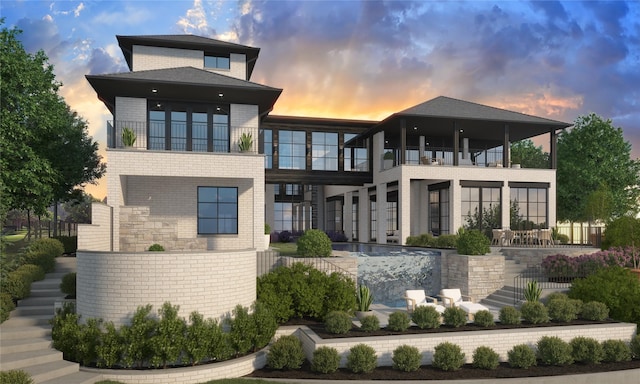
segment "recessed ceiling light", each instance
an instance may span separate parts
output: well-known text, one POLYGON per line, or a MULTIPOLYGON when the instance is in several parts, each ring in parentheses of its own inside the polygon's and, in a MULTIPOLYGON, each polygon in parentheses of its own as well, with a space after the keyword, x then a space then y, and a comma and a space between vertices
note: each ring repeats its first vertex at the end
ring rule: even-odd
POLYGON ((159 91, 155 88, 154 88, 150 91, 153 93, 157 93, 159 91))
POLYGON ((218 95, 218 97, 222 98, 224 95, 222 92, 219 92, 218 95))

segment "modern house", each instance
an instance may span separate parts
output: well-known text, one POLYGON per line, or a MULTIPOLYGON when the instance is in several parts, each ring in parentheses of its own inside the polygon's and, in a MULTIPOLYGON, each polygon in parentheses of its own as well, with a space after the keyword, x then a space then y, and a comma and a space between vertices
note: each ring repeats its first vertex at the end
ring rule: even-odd
POLYGON ((282 90, 250 82, 260 49, 191 35, 164 35, 160 36, 117 36, 130 72, 86 77, 114 118, 108 125, 108 205, 95 204, 92 224, 79 228, 78 259, 78 312, 85 317, 99 317, 119 323, 126 322, 137 306, 150 303, 158 308, 165 300, 181 306, 183 314, 196 310, 209 317, 225 316, 236 304, 249 305, 255 300, 256 253, 265 250, 263 225, 268 222, 275 231, 301 231, 312 228, 343 233, 352 241, 385 243, 392 240, 402 244, 408 235, 453 233, 468 222, 503 227, 513 224, 514 210, 519 221, 542 227, 555 223, 555 145, 557 132, 570 124, 440 96, 379 121, 366 121, 269 115, 282 90), (547 134, 551 150, 549 169, 524 169, 510 163, 509 143, 547 134), (168 252, 145 252, 154 242, 162 245, 168 252))

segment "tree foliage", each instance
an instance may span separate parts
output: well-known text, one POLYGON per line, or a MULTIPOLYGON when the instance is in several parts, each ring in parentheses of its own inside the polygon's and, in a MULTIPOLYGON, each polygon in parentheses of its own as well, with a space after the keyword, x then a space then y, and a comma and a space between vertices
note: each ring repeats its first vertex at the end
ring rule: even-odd
POLYGON ((510 147, 510 154, 511 162, 517 164, 521 164, 521 167, 526 168, 532 168, 545 169, 549 168, 549 153, 543 151, 542 146, 536 147, 531 140, 528 139, 512 143, 510 147))
POLYGON ((94 182, 104 174, 106 168, 97 152, 98 144, 87 134, 87 123, 67 106, 58 93, 61 84, 55 80, 53 68, 43 50, 33 54, 27 53, 18 38, 21 30, 2 28, 0 32, 1 43, 0 48, 0 142, 0 181, 0 200, 2 204, 0 219, 4 219, 6 212, 10 209, 28 210, 40 215, 55 201, 65 201, 77 194, 76 187, 94 182))
POLYGON ((572 129, 564 132, 559 136, 557 148, 558 163, 557 176, 557 215, 559 220, 586 221, 593 212, 593 201, 606 201, 612 203, 608 208, 611 217, 618 217, 638 210, 638 203, 640 179, 640 161, 631 159, 631 144, 624 140, 621 128, 613 127, 611 120, 605 120, 595 114, 577 117, 572 129), (593 193, 601 190, 594 198, 593 193))

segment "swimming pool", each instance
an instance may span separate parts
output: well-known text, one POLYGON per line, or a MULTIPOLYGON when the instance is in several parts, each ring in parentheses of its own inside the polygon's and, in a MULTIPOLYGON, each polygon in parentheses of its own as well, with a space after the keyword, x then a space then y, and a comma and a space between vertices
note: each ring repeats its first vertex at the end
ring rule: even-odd
POLYGON ((440 277, 440 251, 427 249, 398 246, 360 243, 333 243, 333 250, 346 251, 358 258, 358 272, 357 279, 359 285, 363 284, 369 287, 372 291, 374 299, 373 303, 382 304, 392 307, 405 307, 405 302, 402 298, 406 289, 424 289, 427 295, 435 295, 439 292, 441 284, 440 277))

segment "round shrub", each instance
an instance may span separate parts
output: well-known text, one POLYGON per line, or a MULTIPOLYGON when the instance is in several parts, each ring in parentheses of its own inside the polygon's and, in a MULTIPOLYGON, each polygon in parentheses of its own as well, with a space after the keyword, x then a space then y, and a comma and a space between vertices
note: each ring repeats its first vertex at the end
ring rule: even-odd
POLYGON ((331 241, 325 232, 317 229, 309 229, 297 240, 297 255, 304 257, 330 257, 332 252, 331 241))
POLYGON ((474 324, 476 324, 483 327, 491 327, 495 325, 493 314, 490 311, 486 310, 479 310, 474 316, 474 324))
POLYGON ((313 353, 313 358, 311 366, 311 370, 314 372, 325 373, 331 373, 335 372, 339 368, 340 358, 339 354, 337 349, 330 347, 324 346, 316 349, 313 353))
POLYGON ((44 270, 40 266, 32 264, 22 264, 16 271, 30 275, 32 282, 35 281, 39 281, 44 279, 45 278, 45 274, 44 270))
POLYGON ((10 294, 1 291, 0 296, 0 323, 1 323, 8 319, 12 310, 15 309, 15 304, 10 294))
POLYGON ((603 342, 602 341, 603 359, 601 359, 605 362, 617 362, 630 361, 632 358, 632 352, 630 346, 622 340, 607 340, 603 342))
POLYGON ((490 239, 477 229, 461 230, 456 242, 457 253, 461 255, 484 255, 490 252, 490 239))
POLYGON ((610 222, 606 227, 603 235, 602 248, 603 250, 616 246, 627 246, 633 244, 640 244, 640 219, 629 216, 623 216, 610 222))
POLYGON ((540 302, 524 302, 520 310, 522 317, 524 320, 530 323, 535 324, 545 323, 549 321, 549 317, 547 308, 540 302))
POLYGON ((412 346, 406 345, 401 345, 394 350, 392 357, 393 365, 393 369, 394 369, 406 372, 412 372, 418 370, 420 366, 421 358, 421 354, 418 348, 412 346))
POLYGON ((474 350, 473 357, 473 367, 481 369, 490 370, 496 369, 499 365, 499 355, 491 348, 487 346, 480 346, 474 350))
POLYGON ((573 363, 572 352, 570 344, 555 336, 544 336, 537 342, 537 357, 540 362, 545 365, 554 365, 558 366, 567 365, 573 363))
POLYGON ((373 371, 377 366, 377 357, 374 349, 366 344, 359 344, 350 348, 350 352, 347 358, 347 368, 354 373, 368 373, 373 371))
POLYGON ((0 383, 15 384, 31 384, 34 382, 30 375, 26 372, 22 370, 10 370, 6 371, 0 371, 0 383))
POLYGON ((156 244, 152 244, 148 249, 148 251, 157 251, 155 252, 161 251, 165 251, 165 249, 162 245, 155 243, 156 244))
POLYGON ((76 282, 77 276, 76 272, 72 272, 64 275, 61 282, 60 286, 60 290, 67 295, 75 297, 76 295, 76 282))
POLYGON ((435 240, 435 247, 440 248, 448 249, 452 249, 456 248, 456 244, 458 237, 456 234, 440 234, 435 240))
POLYGON ((558 299, 563 300, 567 300, 570 298, 569 297, 566 293, 560 292, 553 292, 546 296, 544 300, 545 304, 548 304, 550 301, 558 299))
POLYGON ((278 241, 282 243, 287 243, 291 242, 292 238, 292 233, 286 230, 281 232, 278 235, 278 241))
POLYGON ((53 272, 55 268, 55 256, 52 254, 42 250, 33 251, 29 250, 25 255, 25 263, 30 264, 34 264, 39 266, 47 273, 53 272))
POLYGON ((604 353, 602 345, 595 339, 587 337, 576 337, 570 341, 571 350, 573 360, 576 362, 588 364, 598 364, 604 359, 604 353))
POLYGON ((635 359, 639 359, 640 361, 640 335, 637 335, 632 338, 630 345, 630 348, 632 353, 632 357, 635 359))
POLYGON ((520 345, 515 345, 512 349, 508 351, 508 361, 510 366, 514 368, 519 368, 526 369, 537 364, 536 355, 535 351, 526 344, 518 344, 520 345))
POLYGON ((376 315, 369 315, 364 317, 361 321, 361 330, 365 331, 366 332, 372 332, 380 329, 380 322, 376 315))
POLYGON ((421 306, 417 307, 411 315, 411 320, 421 329, 434 329, 439 327, 441 323, 441 315, 437 311, 435 307, 431 306, 421 306))
POLYGON ((52 256, 55 258, 64 255, 64 247, 62 243, 58 240, 51 238, 41 238, 31 243, 28 247, 28 253, 37 253, 42 252, 52 256))
POLYGON ((2 280, 1 285, 2 289, 0 290, 10 295, 15 300, 20 300, 25 298, 29 296, 31 291, 31 284, 32 282, 30 274, 25 272, 21 272, 16 270, 6 275, 6 277, 2 280))
POLYGON ((455 371, 461 368, 465 361, 465 355, 459 346, 448 342, 444 342, 437 345, 434 352, 432 365, 437 368, 446 371, 455 371))
POLYGON ((401 332, 405 331, 409 328, 410 322, 409 316, 404 312, 400 311, 396 311, 389 315, 388 324, 386 328, 392 331, 401 332))
POLYGON ((341 311, 332 311, 326 316, 325 323, 325 329, 329 332, 335 334, 345 334, 351 330, 352 326, 352 322, 351 317, 348 313, 341 311))
POLYGON ((292 335, 285 335, 277 339, 271 346, 267 354, 267 365, 269 368, 281 370, 294 369, 299 369, 306 358, 302 346, 302 344, 298 338, 292 335))
POLYGON ((561 322, 570 322, 577 319, 579 311, 581 307, 581 303, 579 300, 565 299, 554 299, 549 301, 546 307, 548 310, 549 317, 553 320, 561 322))
POLYGON ((596 321, 603 321, 609 317, 609 310, 605 304, 597 301, 591 301, 582 305, 582 310, 580 316, 582 319, 596 321))
POLYGON ((514 307, 507 306, 500 309, 499 316, 499 320, 502 324, 509 325, 513 325, 520 324, 521 320, 521 313, 514 307))
POLYGON ((463 309, 456 307, 450 307, 445 309, 442 317, 445 325, 457 328, 466 324, 468 317, 467 313, 463 309))

